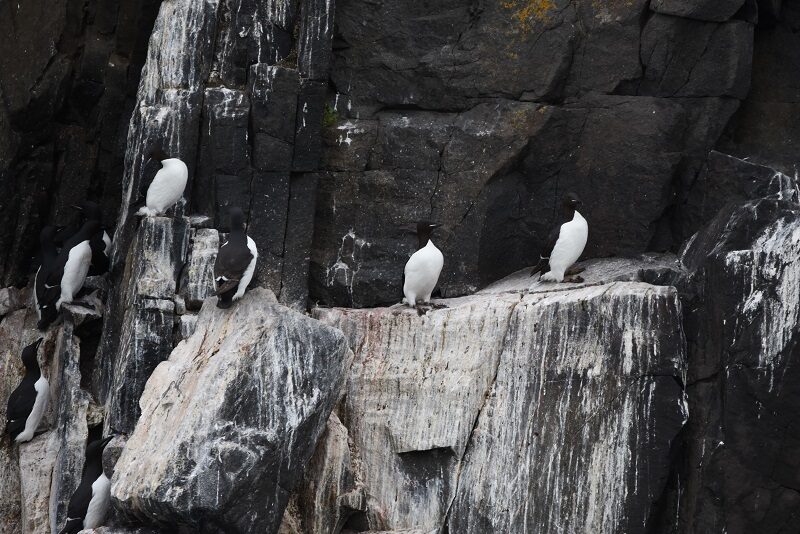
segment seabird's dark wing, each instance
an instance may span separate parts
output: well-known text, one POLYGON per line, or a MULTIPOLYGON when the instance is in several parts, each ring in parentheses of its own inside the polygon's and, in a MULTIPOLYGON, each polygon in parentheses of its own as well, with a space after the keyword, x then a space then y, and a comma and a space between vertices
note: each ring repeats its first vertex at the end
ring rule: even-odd
POLYGON ((146 199, 147 192, 156 175, 162 168, 162 163, 158 159, 150 158, 146 163, 143 169, 139 189, 139 195, 142 200, 146 199))
POLYGON ((545 273, 550 270, 549 263, 549 259, 560 235, 561 228, 561 224, 559 224, 549 233, 548 240, 540 255, 540 261, 534 268, 531 273, 531 277, 538 273, 545 273))
POLYGON ((218 289, 216 293, 218 295, 229 290, 238 283, 253 258, 252 254, 246 245, 242 247, 237 247, 227 242, 220 247, 214 266, 214 274, 215 280, 224 279, 223 283, 218 289))
POLYGON ((86 470, 84 470, 81 483, 72 495, 69 502, 67 514, 68 521, 65 527, 60 534, 70 534, 79 532, 82 528, 83 522, 87 513, 92 496, 92 491, 91 484, 95 481, 86 475, 86 470))
POLYGON ((10 434, 12 439, 24 430, 27 418, 33 408, 36 397, 36 391, 34 385, 24 380, 12 393, 9 398, 7 408, 7 413, 6 432, 10 434))
POLYGON ((103 236, 104 230, 101 229, 90 241, 90 246, 92 253, 92 257, 90 270, 88 274, 90 276, 99 275, 108 271, 109 265, 109 260, 105 253, 105 249, 106 245, 103 236))

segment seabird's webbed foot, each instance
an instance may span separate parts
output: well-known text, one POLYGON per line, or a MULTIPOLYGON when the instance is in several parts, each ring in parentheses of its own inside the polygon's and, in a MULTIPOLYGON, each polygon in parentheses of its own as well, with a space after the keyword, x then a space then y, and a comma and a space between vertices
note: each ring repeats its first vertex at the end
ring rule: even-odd
POLYGON ((585 271, 585 267, 581 267, 575 266, 574 265, 568 269, 565 273, 566 276, 571 276, 579 274, 585 271))
POLYGON ((422 304, 417 303, 415 306, 418 316, 422 316, 426 314, 429 308, 425 308, 422 304))
POLYGON ((564 280, 563 281, 567 283, 582 283, 584 282, 584 278, 580 276, 565 276, 564 280))

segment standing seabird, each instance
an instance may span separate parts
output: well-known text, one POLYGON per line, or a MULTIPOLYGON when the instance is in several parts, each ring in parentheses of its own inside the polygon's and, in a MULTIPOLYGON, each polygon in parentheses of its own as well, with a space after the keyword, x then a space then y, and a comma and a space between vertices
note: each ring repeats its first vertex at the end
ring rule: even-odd
POLYGON ((86 457, 80 484, 71 497, 68 506, 66 525, 60 534, 76 534, 84 529, 93 529, 102 526, 110 503, 110 480, 104 473, 102 459, 104 448, 114 437, 113 435, 101 440, 95 440, 87 446, 86 457))
POLYGON ((244 215, 241 209, 233 206, 230 210, 230 231, 227 241, 220 246, 214 267, 214 273, 217 289, 215 293, 218 297, 217 306, 221 308, 228 308, 232 305, 232 301, 237 300, 243 296, 253 276, 258 254, 255 242, 245 233, 244 224, 244 215))
MULTIPOLYGON (((76 235, 72 236, 64 245, 46 279, 44 295, 40 300, 40 305, 54 305, 56 312, 61 309, 62 304, 71 302, 83 286, 91 264, 92 252, 89 240, 100 230, 100 223, 95 220, 87 220, 76 235)), ((45 330, 56 316, 46 319, 44 315, 39 322, 39 328, 45 330)))
POLYGON ((403 289, 406 304, 412 307, 417 307, 418 313, 422 314, 418 303, 430 304, 431 295, 438 281, 443 265, 443 254, 433 243, 430 238, 432 231, 441 225, 425 221, 417 223, 416 231, 418 238, 418 248, 405 264, 403 289))
POLYGON ((88 276, 94 276, 103 274, 107 272, 109 267, 109 256, 111 248, 111 239, 102 225, 102 213, 99 205, 91 201, 85 200, 71 207, 78 211, 81 217, 80 225, 89 220, 95 220, 100 224, 100 228, 90 239, 90 246, 92 250, 92 260, 88 276))
MULTIPOLYGON (((575 193, 570 192, 565 195, 562 202, 563 212, 563 217, 551 232, 546 246, 539 263, 531 272, 531 276, 541 272, 540 280, 545 281, 560 282, 564 280, 568 270, 580 257, 585 247, 588 237, 588 225, 586 219, 576 210, 583 204, 575 193)), ((582 277, 576 277, 566 280, 572 282, 583 282, 582 277)), ((580 270, 570 271, 570 274, 577 274, 580 270)))
POLYGON ((155 147, 150 151, 147 162, 144 167, 140 189, 140 195, 145 198, 145 205, 138 210, 137 215, 154 216, 161 215, 181 199, 188 180, 188 170, 186 164, 178 158, 169 158, 160 147, 155 147))
POLYGON ((53 268, 58 256, 58 251, 55 244, 55 238, 57 231, 56 227, 52 226, 45 226, 40 233, 40 258, 41 262, 35 276, 34 285, 34 301, 39 321, 44 317, 49 317, 49 321, 55 320, 56 311, 53 303, 47 304, 45 297, 45 284, 50 272, 53 268))
POLYGON ((42 375, 37 356, 38 348, 44 338, 40 339, 24 348, 22 352, 21 358, 26 370, 26 374, 20 384, 11 394, 8 401, 7 410, 6 432, 13 442, 26 442, 31 440, 45 412, 49 396, 49 385, 47 379, 42 375))

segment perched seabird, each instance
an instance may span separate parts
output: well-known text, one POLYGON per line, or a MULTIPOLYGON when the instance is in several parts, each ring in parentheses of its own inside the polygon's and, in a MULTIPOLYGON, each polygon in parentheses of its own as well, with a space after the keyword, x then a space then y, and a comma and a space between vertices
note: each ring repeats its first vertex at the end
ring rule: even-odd
POLYGON ((244 224, 244 215, 241 209, 233 206, 230 210, 230 231, 227 241, 220 246, 214 267, 214 273, 217 289, 215 293, 218 297, 217 306, 221 308, 228 308, 232 305, 232 301, 237 300, 243 296, 253 276, 258 254, 255 242, 245 233, 244 224))
POLYGON ((22 352, 21 358, 26 370, 26 374, 20 384, 11 394, 8 400, 6 430, 12 442, 26 442, 31 440, 45 412, 49 396, 49 385, 47 379, 42 375, 37 356, 38 348, 44 338, 40 339, 24 348, 22 352))
MULTIPOLYGON (((53 305, 56 311, 60 311, 62 303, 70 303, 82 287, 91 265, 92 255, 90 240, 100 229, 100 223, 95 220, 87 220, 76 235, 72 236, 64 245, 46 279, 43 296, 39 300, 39 306, 53 305)), ((39 328, 45 330, 56 316, 45 318, 44 313, 42 318, 39 322, 39 328)))
MULTIPOLYGON (((582 204, 578 196, 570 192, 565 195, 562 202, 563 210, 563 216, 550 234, 539 263, 531 272, 531 276, 541 272, 540 280, 544 281, 563 282, 566 274, 578 274, 581 270, 567 271, 579 258, 585 247, 588 237, 588 223, 577 210, 582 204)), ((566 280, 572 282, 583 282, 582 277, 576 277, 566 280)))
POLYGON ((66 525, 60 534, 75 534, 84 529, 93 529, 102 526, 110 501, 110 480, 104 473, 102 462, 102 457, 104 449, 114 436, 91 442, 86 448, 86 457, 80 484, 71 497, 68 505, 66 525))
POLYGON ((99 205, 91 201, 85 200, 71 207, 80 212, 81 218, 80 225, 89 220, 96 220, 100 225, 100 229, 90 239, 90 246, 92 250, 92 259, 90 269, 88 275, 93 276, 103 274, 107 272, 109 267, 109 256, 111 248, 111 239, 102 225, 102 213, 99 205))
POLYGON ((184 162, 177 158, 169 158, 160 147, 155 147, 150 152, 142 174, 142 180, 140 186, 140 194, 145 200, 145 205, 138 210, 137 215, 154 216, 161 215, 181 199, 188 180, 188 169, 184 162))
POLYGON ((39 321, 44 317, 51 315, 53 316, 48 320, 52 321, 55 317, 56 311, 52 303, 48 305, 45 301, 44 297, 45 293, 45 283, 49 274, 55 263, 58 256, 58 252, 55 242, 55 237, 57 232, 57 228, 53 226, 45 226, 40 233, 40 265, 36 273, 34 283, 34 301, 39 321))
POLYGON ((443 266, 443 254, 433 243, 430 239, 432 231, 441 225, 425 221, 417 223, 416 231, 418 238, 418 248, 405 264, 403 290, 405 297, 405 303, 412 307, 416 307, 419 313, 421 313, 418 303, 430 304, 431 295, 436 285, 443 266))

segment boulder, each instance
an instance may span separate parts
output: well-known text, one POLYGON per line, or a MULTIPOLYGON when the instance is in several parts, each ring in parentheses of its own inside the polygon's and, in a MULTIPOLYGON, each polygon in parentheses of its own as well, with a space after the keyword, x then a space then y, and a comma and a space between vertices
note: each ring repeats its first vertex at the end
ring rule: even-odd
POLYGON ((338 396, 351 356, 342 333, 279 305, 269 291, 258 288, 249 292, 229 310, 216 309, 216 299, 207 299, 201 309, 194 334, 176 347, 169 360, 156 367, 140 399, 142 414, 118 461, 112 482, 112 498, 115 507, 127 516, 154 525, 189 525, 202 532, 258 530, 271 533, 277 530, 291 491, 298 485, 338 396))

